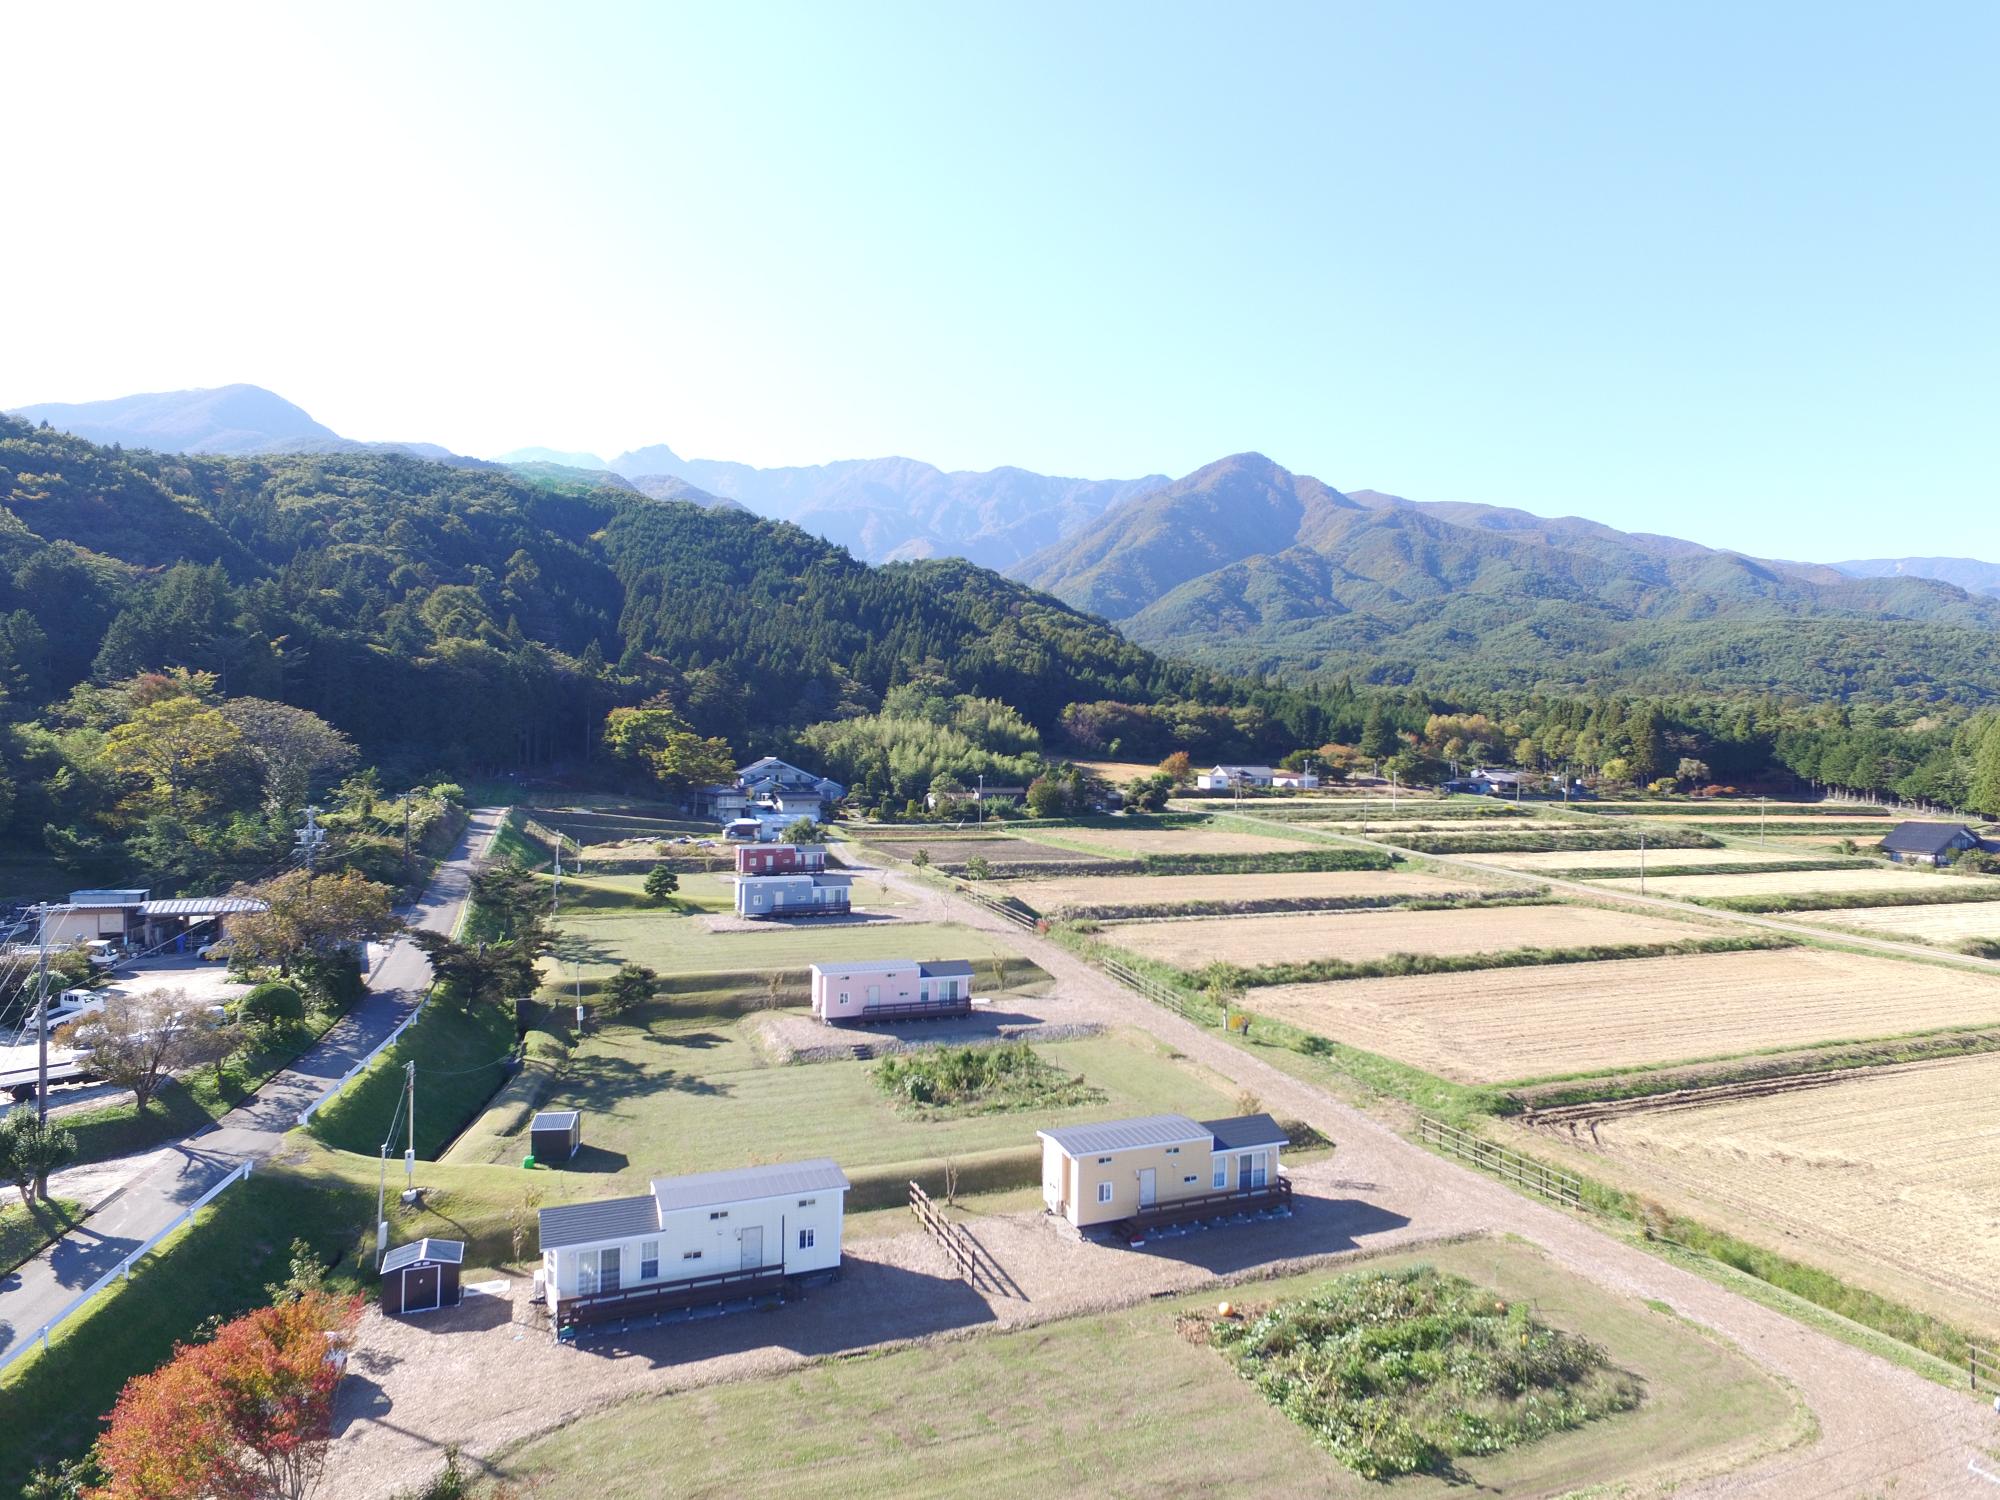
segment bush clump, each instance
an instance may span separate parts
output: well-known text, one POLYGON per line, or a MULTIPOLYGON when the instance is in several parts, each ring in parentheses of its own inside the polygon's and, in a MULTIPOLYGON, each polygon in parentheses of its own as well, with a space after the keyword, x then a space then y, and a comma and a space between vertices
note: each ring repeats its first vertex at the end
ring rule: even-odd
POLYGON ((1463 1278, 1420 1266, 1401 1270, 1358 1272, 1339 1278, 1308 1297, 1279 1303, 1240 1320, 1213 1320, 1207 1338, 1269 1399, 1351 1469, 1369 1479, 1449 1470, 1457 1458, 1499 1453, 1638 1405, 1644 1393, 1639 1378, 1612 1365, 1604 1351, 1586 1338, 1543 1325, 1532 1313, 1463 1278))
POLYGON ((260 1028, 270 1029, 303 1019, 305 1014, 304 1000, 294 985, 280 981, 267 981, 255 985, 239 1000, 239 1017, 244 1024, 260 1028))
POLYGON ((948 1048, 891 1056, 878 1063, 873 1073, 878 1086, 900 1104, 931 1114, 971 1115, 1098 1103, 1106 1097, 1103 1091, 1045 1061, 1024 1042, 948 1048))

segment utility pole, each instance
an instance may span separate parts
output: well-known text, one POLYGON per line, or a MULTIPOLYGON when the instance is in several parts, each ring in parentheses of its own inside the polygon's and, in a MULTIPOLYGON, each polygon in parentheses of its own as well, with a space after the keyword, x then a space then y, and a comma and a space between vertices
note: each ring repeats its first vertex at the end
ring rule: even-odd
POLYGON ((406 1174, 405 1202, 415 1201, 414 1172, 415 1153, 414 1146, 414 1096, 416 1077, 416 1062, 412 1060, 406 1064, 406 1090, 408 1125, 407 1143, 405 1156, 406 1174))
POLYGON ((48 1115, 49 1081, 48 1076, 48 1033, 47 1020, 49 908, 46 903, 40 909, 36 1020, 37 1034, 37 1119, 45 1122, 48 1115))
POLYGON ((317 824, 317 807, 309 806, 304 809, 305 825, 296 831, 295 848, 303 860, 307 875, 307 900, 310 905, 312 879, 316 868, 317 855, 327 839, 326 831, 317 824))
POLYGON ((1645 836, 1642 832, 1639 836, 1639 893, 1643 896, 1646 892, 1646 849, 1645 836))
POLYGON ((1767 798, 1760 794, 1759 840, 1760 848, 1765 844, 1766 812, 1767 798))
POLYGON ((983 772, 978 774, 978 789, 976 803, 977 822, 983 824, 984 799, 983 792, 983 772))
POLYGON ((403 803, 402 864, 406 879, 409 872, 410 862, 411 793, 406 791, 402 799, 403 803))

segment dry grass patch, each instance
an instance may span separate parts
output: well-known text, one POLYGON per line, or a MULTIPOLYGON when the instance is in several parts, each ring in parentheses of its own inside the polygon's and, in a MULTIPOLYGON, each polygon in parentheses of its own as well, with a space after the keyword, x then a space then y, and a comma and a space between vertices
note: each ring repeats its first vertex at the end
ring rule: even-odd
POLYGON ((1992 1327, 2000 1298, 2000 1053, 1866 1070, 1814 1086, 1687 1107, 1640 1111, 1598 1121, 1594 1132, 1602 1151, 1691 1200, 1785 1231, 1788 1246, 1801 1242, 1846 1265, 1862 1267, 1879 1287, 1905 1297, 1912 1282, 1982 1306, 1992 1327))
POLYGON ((1669 919, 1582 907, 1548 905, 1418 911, 1368 911, 1201 918, 1116 924, 1103 933, 1104 941, 1139 955, 1191 970, 1215 961, 1248 966, 1332 958, 1362 963, 1399 954, 1459 956, 1531 947, 1553 949, 1657 942, 1663 945, 1716 935, 1717 928, 1669 919))
POLYGON ((1208 826, 1197 825, 1178 828, 1065 827, 1046 831, 1046 839, 1112 857, 1196 854, 1246 854, 1288 852, 1319 846, 1318 840, 1208 826))
MULTIPOLYGON (((1965 900, 2000 899, 2000 880, 1944 875, 1886 866, 1875 869, 1649 877, 1646 883, 1647 894, 1689 898, 1781 897, 1880 891, 1884 892, 1962 890, 1965 900)), ((1606 881, 1609 886, 1636 891, 1639 883, 1634 877, 1606 881)))
MULTIPOLYGON (((1453 857, 1475 863, 1528 870, 1629 868, 1638 864, 1636 837, 1632 848, 1622 849, 1558 850, 1515 853, 1470 853, 1453 857)), ((1648 847, 1647 861, 1663 866, 1698 864, 1702 866, 1816 861, 1823 856, 1772 849, 1660 849, 1648 847)))
POLYGON ((1461 1083, 1495 1083, 1664 1064, 1679 1061, 2000 1021, 2000 978, 1825 950, 1798 948, 1278 986, 1257 991, 1253 1009, 1342 1043, 1389 1056, 1461 1083))
POLYGON ((1950 945, 1974 939, 2000 940, 2000 900, 1906 906, 1863 907, 1794 914, 1796 920, 1862 930, 1877 935, 1950 945))
POLYGON ((1127 876, 1087 876, 995 882, 986 888, 995 894, 1015 897, 1045 915, 1056 916, 1076 908, 1151 907, 1174 904, 1219 901, 1231 902, 1295 898, 1366 901, 1454 899, 1479 893, 1469 882, 1401 871, 1329 871, 1270 874, 1127 876))

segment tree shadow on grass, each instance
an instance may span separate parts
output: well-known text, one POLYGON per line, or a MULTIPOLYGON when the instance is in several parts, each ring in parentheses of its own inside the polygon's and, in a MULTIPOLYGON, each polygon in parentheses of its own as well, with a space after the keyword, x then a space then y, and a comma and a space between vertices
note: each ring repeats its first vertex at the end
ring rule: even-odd
POLYGON ((610 1111, 625 1101, 670 1092, 705 1097, 728 1097, 733 1091, 729 1085, 668 1068, 643 1066, 627 1057, 607 1053, 575 1062, 565 1077, 560 1101, 552 1100, 549 1107, 610 1111))

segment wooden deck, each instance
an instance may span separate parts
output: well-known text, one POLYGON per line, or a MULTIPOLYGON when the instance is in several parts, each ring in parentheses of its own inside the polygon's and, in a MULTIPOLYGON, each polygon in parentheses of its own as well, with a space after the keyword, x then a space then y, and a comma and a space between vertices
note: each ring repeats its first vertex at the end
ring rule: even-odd
POLYGON ((873 1006, 857 1015, 846 1017, 825 1017, 829 1025, 864 1025, 907 1020, 947 1019, 971 1015, 973 1007, 971 997, 948 1001, 910 1002, 873 1006))
POLYGON ((1157 1203, 1111 1225, 1113 1233, 1128 1243, 1141 1242, 1149 1231, 1178 1225, 1239 1216, 1290 1210, 1294 1190, 1290 1179, 1281 1174, 1264 1187, 1246 1191, 1218 1192, 1157 1203))

